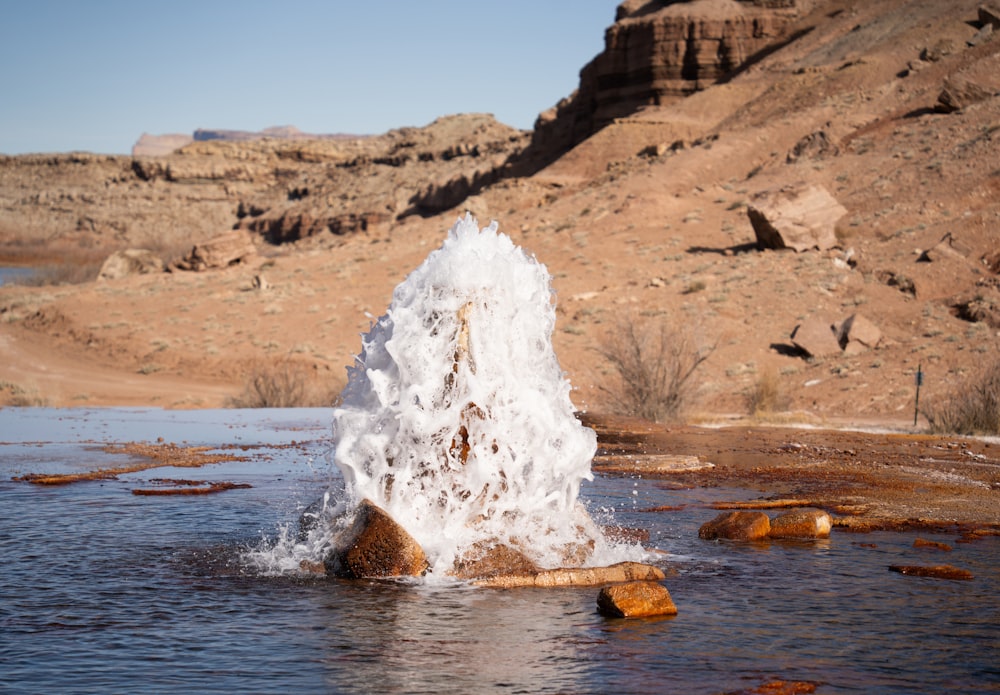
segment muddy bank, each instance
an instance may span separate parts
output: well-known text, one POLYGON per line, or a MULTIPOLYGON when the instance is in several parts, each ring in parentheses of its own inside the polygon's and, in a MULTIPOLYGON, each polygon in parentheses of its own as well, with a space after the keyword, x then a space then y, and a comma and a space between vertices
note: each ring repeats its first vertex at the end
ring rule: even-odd
POLYGON ((1000 444, 988 440, 949 436, 752 426, 721 427, 661 426, 620 418, 585 414, 584 421, 598 432, 600 447, 593 469, 604 474, 638 475, 662 485, 740 487, 760 494, 715 505, 721 508, 769 509, 806 506, 824 508, 834 516, 834 526, 843 530, 908 529, 952 531, 969 536, 1000 533, 1000 444))

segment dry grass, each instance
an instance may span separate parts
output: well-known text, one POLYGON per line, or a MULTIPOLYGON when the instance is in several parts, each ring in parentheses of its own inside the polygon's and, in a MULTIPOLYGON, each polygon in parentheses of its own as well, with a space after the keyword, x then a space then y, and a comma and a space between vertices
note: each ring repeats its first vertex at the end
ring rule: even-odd
POLYGON ((599 388, 608 395, 615 410, 619 413, 658 422, 679 420, 694 396, 692 377, 716 347, 697 347, 688 333, 677 330, 667 319, 661 319, 657 324, 626 319, 607 335, 599 351, 614 370, 615 378, 609 383, 600 384, 599 388))
POLYGON ((941 400, 932 403, 921 410, 922 414, 928 419, 931 433, 978 434, 1000 434, 1000 361, 995 361, 970 377, 962 384, 941 400))
POLYGON ((772 414, 788 410, 790 399, 782 392, 780 381, 775 371, 769 369, 760 374, 757 380, 746 394, 746 401, 749 414, 754 417, 766 417, 772 414))

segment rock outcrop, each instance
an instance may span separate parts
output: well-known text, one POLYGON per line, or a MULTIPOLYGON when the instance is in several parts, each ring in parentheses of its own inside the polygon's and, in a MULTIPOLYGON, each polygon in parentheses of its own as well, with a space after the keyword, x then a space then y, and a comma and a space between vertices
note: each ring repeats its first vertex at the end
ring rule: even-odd
POLYGON ((628 115, 645 106, 668 104, 729 77, 785 38, 787 27, 807 3, 802 0, 694 0, 689 2, 672 0, 627 0, 618 7, 615 23, 605 32, 605 49, 581 70, 579 86, 575 93, 540 115, 535 125, 533 149, 563 152, 614 120, 628 115))

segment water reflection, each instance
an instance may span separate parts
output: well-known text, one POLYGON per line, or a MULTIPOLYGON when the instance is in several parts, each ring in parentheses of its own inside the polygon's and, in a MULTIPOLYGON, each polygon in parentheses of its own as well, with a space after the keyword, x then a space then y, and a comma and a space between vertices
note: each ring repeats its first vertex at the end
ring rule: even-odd
POLYGON ((521 692, 538 690, 542 683, 546 689, 568 692, 588 691, 585 675, 587 662, 581 658, 577 637, 579 620, 593 620, 581 614, 581 600, 593 613, 593 597, 572 589, 500 591, 460 587, 429 587, 366 583, 339 583, 321 603, 325 624, 327 683, 345 688, 365 683, 378 683, 379 690, 389 692, 470 692, 499 689, 521 692))

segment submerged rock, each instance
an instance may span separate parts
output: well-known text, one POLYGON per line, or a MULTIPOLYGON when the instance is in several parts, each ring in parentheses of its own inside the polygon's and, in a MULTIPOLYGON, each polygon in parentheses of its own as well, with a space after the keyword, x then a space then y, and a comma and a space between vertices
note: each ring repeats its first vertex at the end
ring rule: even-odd
POLYGON ((745 541, 755 541, 767 538, 770 531, 770 519, 766 513, 758 511, 731 511, 722 513, 712 520, 702 525, 699 530, 699 537, 706 540, 716 540, 721 539, 745 541))
POLYGON ((667 615, 676 615, 678 611, 667 589, 661 584, 651 581, 636 581, 602 588, 597 599, 598 612, 604 616, 617 618, 644 617, 667 615))
POLYGON ((418 576, 424 573, 428 566, 427 558, 422 548, 403 527, 398 524, 384 511, 369 501, 365 499, 357 509, 351 526, 324 563, 328 574, 346 578, 370 578, 408 576, 418 576))
POLYGON ((909 576, 913 576, 957 580, 971 580, 974 578, 971 572, 949 565, 923 566, 899 565, 891 565, 888 570, 909 576))

